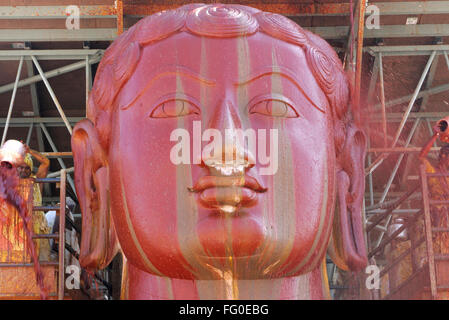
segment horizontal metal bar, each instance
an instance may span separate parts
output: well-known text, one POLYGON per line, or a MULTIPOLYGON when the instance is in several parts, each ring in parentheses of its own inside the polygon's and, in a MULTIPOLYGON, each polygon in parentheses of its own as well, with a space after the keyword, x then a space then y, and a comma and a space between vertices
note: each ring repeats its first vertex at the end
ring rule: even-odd
POLYGON ((411 2, 371 2, 370 4, 374 5, 378 7, 381 15, 407 15, 430 14, 442 14, 449 13, 449 1, 413 1, 411 2))
POLYGON ((444 173, 438 172, 436 173, 426 173, 426 176, 429 177, 449 177, 449 173, 444 173))
POLYGON ((449 200, 431 200, 429 201, 431 205, 449 205, 449 200))
MULTIPOLYGON (((410 112, 409 116, 409 120, 416 119, 438 119, 438 120, 449 115, 449 111, 445 111, 447 112, 410 112)), ((393 113, 388 113, 387 116, 387 121, 392 122, 397 122, 401 120, 403 116, 403 113, 400 113, 397 112, 393 113)), ((364 119, 370 119, 370 122, 377 122, 382 120, 381 115, 375 114, 373 114, 368 117, 364 119)))
POLYGON ((40 152, 40 154, 45 156, 50 159, 57 158, 71 158, 73 157, 73 153, 71 152, 40 152))
MULTIPOLYGON (((34 263, 0 263, 0 267, 30 267, 34 266, 34 263)), ((46 261, 41 261, 39 262, 40 266, 58 266, 58 262, 46 261)))
POLYGON ((59 238, 59 234, 57 233, 55 234, 36 234, 31 237, 34 239, 57 239, 59 238))
POLYGON ((434 51, 439 51, 440 54, 445 52, 449 50, 449 45, 404 45, 402 46, 374 46, 364 47, 364 51, 368 52, 374 55, 377 53, 382 52, 382 56, 387 56, 390 54, 395 55, 393 54, 408 53, 420 53, 424 52, 429 54, 434 51))
MULTIPOLYGON (((261 10, 294 17, 292 16, 322 15, 345 15, 350 13, 350 3, 315 3, 311 4, 305 3, 263 3, 260 0, 257 4, 253 1, 244 1, 238 1, 239 4, 248 5, 255 7, 261 10)), ((162 4, 149 3, 147 4, 123 4, 123 14, 127 17, 141 17, 153 14, 160 11, 174 9, 185 3, 178 1, 166 1, 162 4)))
MULTIPOLYGON (((17 298, 17 294, 15 293, 3 293, 1 294, 0 295, 0 300, 6 299, 4 298, 7 297, 11 297, 11 301, 12 300, 15 298, 17 298)), ((22 293, 21 292, 20 297, 28 297, 35 298, 39 297, 39 294, 27 293, 22 293)), ((51 297, 55 297, 59 296, 55 293, 48 293, 46 298, 51 297)))
MULTIPOLYGON (((414 214, 418 213, 421 209, 397 209, 392 211, 392 214, 399 214, 397 215, 406 214, 414 214)), ((367 211, 367 214, 371 215, 372 214, 379 214, 384 213, 388 210, 386 209, 377 209, 373 210, 367 211)), ((370 222, 366 223, 369 224, 370 224, 370 222)))
MULTIPOLYGON (((348 2, 342 3, 290 3, 264 3, 260 2, 256 3, 253 1, 239 1, 240 4, 246 4, 251 5, 261 10, 286 15, 291 17, 302 16, 325 16, 346 15, 350 15, 350 5, 348 2)), ((371 3, 378 7, 380 15, 435 14, 449 13, 449 1, 416 1, 412 2, 379 2, 371 3)), ((125 16, 132 16, 139 17, 155 13, 163 10, 176 8, 181 3, 153 4, 124 4, 123 12, 125 16)), ((373 14, 367 11, 366 15, 373 14)))
MULTIPOLYGON (((11 118, 10 121, 10 125, 19 125, 27 127, 32 123, 34 123, 38 124, 43 123, 47 126, 53 124, 59 124, 64 125, 64 123, 60 117, 19 117, 15 118, 11 118)), ((80 121, 86 118, 82 117, 68 117, 69 122, 75 124, 80 121)), ((6 122, 6 118, 0 118, 0 127, 4 126, 6 122)))
MULTIPOLYGON (((42 6, 37 5, 33 6, 0 6, 0 19, 46 19, 57 18, 66 19, 68 15, 66 10, 68 6, 42 6)), ((79 9, 79 14, 80 18, 116 18, 116 11, 114 5, 83 5, 81 6, 77 6, 79 9)))
POLYGON ((33 211, 49 211, 56 210, 56 211, 60 210, 60 207, 58 206, 35 206, 34 208, 33 206, 33 211))
POLYGON ((72 30, 62 29, 0 29, 0 42, 32 41, 36 42, 49 41, 49 42, 54 41, 113 41, 117 36, 117 30, 114 28, 88 28, 84 29, 76 29, 72 30))
MULTIPOLYGON (((368 152, 373 153, 381 153, 385 152, 392 153, 418 153, 422 151, 422 148, 418 147, 396 147, 394 148, 370 148, 369 147, 368 152)), ((438 152, 442 148, 438 147, 432 147, 429 152, 438 152)))
POLYGON ((27 57, 34 56, 38 58, 42 56, 59 56, 63 57, 68 56, 80 56, 80 59, 84 59, 87 55, 94 55, 101 54, 106 50, 98 49, 57 49, 53 50, 46 49, 42 50, 0 50, 0 57, 20 57, 22 56, 27 57))
MULTIPOLYGON (((48 60, 52 61, 53 60, 68 61, 81 60, 85 59, 85 56, 73 55, 57 56, 59 55, 43 55, 36 59, 40 61, 48 60)), ((0 61, 16 61, 20 60, 20 57, 16 56, 0 56, 0 61)), ((25 56, 23 61, 32 61, 32 58, 29 56, 25 56)))
POLYGON ((56 183, 60 182, 60 179, 58 178, 50 178, 46 177, 48 178, 36 178, 35 181, 37 183, 56 183))
MULTIPOLYGON (((57 172, 52 172, 48 174, 47 173, 47 178, 59 177, 61 173, 60 171, 55 171, 57 172)), ((68 174, 74 172, 74 167, 73 167, 66 169, 66 173, 68 174)))
POLYGON ((72 49, 70 50, 0 50, 0 61, 10 61, 19 60, 23 56, 25 60, 32 60, 31 56, 35 56, 37 60, 85 60, 86 56, 90 57, 97 55, 102 55, 104 52, 104 50, 94 49, 72 49))
MULTIPOLYGON (((88 28, 84 29, 73 30, 57 29, 7 29, 0 30, 0 42, 29 41, 113 41, 117 36, 117 30, 114 28, 88 28)), ((449 36, 449 24, 424 24, 422 25, 385 25, 378 29, 369 29, 365 30, 364 38, 386 38, 427 37, 438 37, 449 36)), ((335 26, 331 27, 304 27, 326 39, 345 39, 349 31, 349 26, 335 26)))
POLYGON ((435 227, 433 227, 432 230, 432 232, 449 232, 449 228, 435 227))
MULTIPOLYGON (((364 38, 395 38, 418 37, 441 37, 449 35, 449 24, 423 24, 421 25, 384 25, 379 29, 367 29, 364 34, 364 38)), ((336 26, 332 27, 313 27, 305 28, 312 32, 317 34, 326 39, 343 39, 347 37, 349 30, 349 26, 336 26)))

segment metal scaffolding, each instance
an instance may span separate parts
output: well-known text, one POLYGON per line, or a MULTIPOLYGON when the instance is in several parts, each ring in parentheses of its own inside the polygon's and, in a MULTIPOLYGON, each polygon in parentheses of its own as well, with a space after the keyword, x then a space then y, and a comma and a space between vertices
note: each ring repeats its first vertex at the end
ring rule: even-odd
MULTIPOLYGON (((68 169, 61 158, 71 156, 71 152, 60 152, 54 143, 52 138, 46 127, 55 126, 65 126, 72 135, 72 125, 83 119, 82 117, 68 118, 65 114, 63 108, 47 79, 76 70, 85 69, 86 79, 85 77, 86 97, 92 86, 92 78, 91 65, 99 62, 105 50, 75 49, 71 50, 0 50, 0 60, 20 60, 19 64, 16 79, 14 83, 4 85, 0 87, 0 94, 9 91, 13 92, 8 110, 8 115, 6 119, 0 119, 0 127, 4 127, 2 139, 2 145, 6 139, 8 127, 24 127, 29 128, 28 134, 26 139, 29 143, 33 127, 36 129, 39 147, 39 151, 51 157, 56 158, 62 169, 68 169), (15 100, 17 89, 27 85, 31 86, 31 94, 34 114, 33 117, 16 118, 11 118, 15 100), (61 118, 44 118, 40 117, 40 109, 35 84, 39 81, 43 81, 61 118), (44 72, 39 64, 39 60, 80 60, 79 62, 73 63, 50 71, 44 72), (29 78, 20 80, 20 76, 22 67, 24 61, 28 62, 32 61, 38 71, 38 75, 34 75, 31 63, 28 69, 29 78), (46 152, 44 149, 43 133, 53 152, 46 152)), ((72 177, 68 175, 67 180, 75 195, 75 186, 72 177)))

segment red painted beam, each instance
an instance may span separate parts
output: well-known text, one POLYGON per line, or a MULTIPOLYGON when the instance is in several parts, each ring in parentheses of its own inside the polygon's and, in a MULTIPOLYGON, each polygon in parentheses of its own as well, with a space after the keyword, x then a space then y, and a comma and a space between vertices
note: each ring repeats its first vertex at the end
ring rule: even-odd
MULTIPOLYGON (((300 4, 294 3, 259 3, 247 0, 248 1, 240 1, 239 4, 252 6, 261 10, 287 15, 322 14, 348 14, 350 10, 350 5, 347 3, 300 4)), ((187 3, 194 3, 198 1, 167 1, 164 3, 157 4, 157 3, 141 5, 124 4, 124 16, 136 15, 134 16, 150 15, 159 11, 173 9, 187 3)), ((222 4, 227 2, 231 3, 236 1, 231 1, 221 1, 222 4)))

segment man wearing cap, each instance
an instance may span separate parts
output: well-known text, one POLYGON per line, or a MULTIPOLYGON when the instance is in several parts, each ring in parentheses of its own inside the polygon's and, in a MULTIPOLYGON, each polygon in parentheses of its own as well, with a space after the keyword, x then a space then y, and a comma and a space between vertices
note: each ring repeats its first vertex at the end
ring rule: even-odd
MULTIPOLYGON (((21 179, 17 187, 17 191, 28 204, 28 214, 32 214, 32 229, 35 234, 47 233, 49 232, 43 212, 32 212, 32 206, 42 205, 41 189, 31 178, 38 177, 45 177, 48 171, 49 163, 48 159, 42 156, 35 151, 31 152, 28 147, 19 141, 15 140, 8 140, 0 149, 0 165, 10 170, 15 170, 21 179), (31 156, 26 152, 28 151, 35 156, 42 163, 35 177, 31 175, 33 166, 31 156)), ((0 201, 0 262, 9 262, 13 263, 22 262, 30 262, 31 258, 26 248, 26 237, 23 222, 14 206, 7 201, 0 201)), ((48 243, 48 239, 44 241, 40 240, 35 242, 37 253, 40 246, 49 248, 48 243)), ((42 256, 46 260, 47 254, 42 256)), ((49 252, 49 249, 42 251, 49 252)))
MULTIPOLYGON (((45 178, 48 173, 50 163, 49 159, 38 152, 34 150, 30 149, 28 145, 24 145, 26 151, 26 155, 24 159, 24 163, 18 166, 17 169, 21 182, 24 179, 30 179, 32 182, 34 178, 45 178), (33 172, 33 156, 40 164, 35 175, 33 172)), ((50 229, 45 218, 45 213, 42 211, 34 211, 32 220, 33 226, 33 232, 36 234, 46 234, 50 233, 50 229)), ((38 251, 40 260, 49 260, 50 251, 49 240, 36 240, 36 248, 38 251)), ((43 184, 33 183, 33 206, 42 206, 42 198, 43 184)))
MULTIPOLYGON (((6 201, 0 201, 0 262, 13 263, 28 262, 32 260, 26 249, 26 235, 24 229, 24 222, 20 218, 15 206, 6 201)), ((22 143, 16 140, 7 140, 0 149, 0 165, 7 170, 16 171, 18 167, 24 164, 24 159, 26 155, 26 148, 22 143)), ((27 203, 26 188, 20 183, 17 187, 17 191, 24 199, 27 203)), ((31 206, 28 206, 28 214, 31 214, 31 206)))

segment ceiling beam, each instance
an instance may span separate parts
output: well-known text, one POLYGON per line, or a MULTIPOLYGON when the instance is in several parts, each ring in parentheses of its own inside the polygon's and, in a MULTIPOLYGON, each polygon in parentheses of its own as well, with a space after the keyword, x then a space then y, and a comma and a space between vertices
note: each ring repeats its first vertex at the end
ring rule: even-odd
MULTIPOLYGON (((117 36, 117 30, 113 28, 94 28, 90 29, 69 30, 61 29, 6 29, 0 30, 0 42, 33 41, 113 41, 117 36)), ((369 29, 365 30, 364 38, 396 38, 419 37, 436 37, 449 36, 449 24, 425 24, 423 25, 385 25, 378 29, 369 29)), ((304 28, 319 35, 325 39, 344 39, 348 36, 349 26, 335 26, 333 27, 308 27, 304 28)))
MULTIPOLYGON (((419 37, 436 37, 449 36, 449 24, 423 24, 421 25, 384 25, 379 29, 369 29, 365 30, 364 38, 396 38, 419 37)), ((310 31, 319 35, 325 39, 339 39, 346 38, 348 33, 349 27, 347 26, 336 26, 332 27, 305 27, 310 31)))
MULTIPOLYGON (((66 19, 68 15, 66 10, 69 6, 42 6, 37 5, 33 6, 0 6, 0 19, 66 19)), ((116 8, 112 5, 85 5, 83 6, 78 6, 80 12, 80 18, 116 18, 116 8)))
POLYGON ((72 30, 62 29, 0 29, 0 41, 5 42, 12 42, 33 41, 37 42, 48 41, 112 41, 117 37, 117 30, 114 28, 89 28, 85 29, 72 30))
MULTIPOLYGON (((308 16, 333 16, 349 15, 350 9, 350 2, 338 3, 322 3, 302 4, 284 3, 260 4, 254 5, 254 2, 248 1, 241 1, 240 4, 244 4, 256 7, 261 10, 285 15, 293 17, 308 16)), ((444 14, 449 13, 449 1, 424 1, 402 2, 385 2, 370 3, 379 8, 380 15, 409 15, 432 14, 444 14)), ((65 19, 67 16, 66 10, 67 6, 0 6, 0 19, 65 19)), ((138 5, 124 4, 123 11, 125 16, 129 16, 140 17, 152 14, 163 10, 174 9, 182 5, 184 3, 172 3, 170 4, 144 4, 138 5)), ((115 18, 117 11, 116 5, 84 5, 78 6, 80 10, 80 18, 115 18)))
MULTIPOLYGON (((448 111, 442 112, 410 112, 408 119, 411 120, 413 119, 424 118, 432 120, 438 120, 448 115, 448 111)), ((390 122, 396 122, 401 121, 404 114, 399 112, 395 112, 397 113, 387 113, 387 120, 390 122)), ((370 117, 364 118, 370 122, 377 122, 382 121, 382 119, 381 115, 377 114, 373 114, 368 116, 370 117)))
MULTIPOLYGON (((266 4, 262 3, 255 5, 254 2, 246 1, 240 1, 239 4, 252 6, 264 11, 272 12, 285 15, 290 17, 311 16, 333 16, 349 15, 350 11, 350 2, 338 3, 310 3, 306 4, 296 3, 276 3, 266 4)), ((440 14, 449 13, 449 1, 424 1, 402 2, 375 2, 369 4, 376 5, 379 9, 380 15, 407 15, 430 14, 440 14)), ((170 4, 150 4, 138 5, 124 4, 124 15, 127 16, 141 17, 155 13, 163 10, 174 9, 180 6, 180 3, 174 3, 170 4)), ((367 11, 366 15, 372 14, 367 11)))
MULTIPOLYGON (((62 126, 66 126, 60 117, 16 117, 10 119, 10 127, 29 127, 30 123, 38 124, 43 123, 48 127, 55 126, 59 126, 64 127, 62 126)), ((68 117, 67 120, 72 124, 74 124, 86 118, 84 117, 68 117)), ((4 127, 6 122, 6 118, 0 118, 0 127, 4 127)))
POLYGON ((32 60, 31 56, 35 56, 36 60, 84 60, 86 56, 92 56, 104 54, 104 50, 96 49, 56 49, 54 50, 0 50, 0 61, 5 60, 19 60, 23 56, 25 60, 32 60))
POLYGON ((402 56, 402 55, 406 56, 417 55, 430 55, 433 51, 437 51, 437 54, 444 54, 445 51, 449 51, 449 45, 405 45, 401 46, 373 46, 365 47, 364 51, 369 53, 375 57, 377 53, 381 52, 383 57, 388 56, 402 56))

